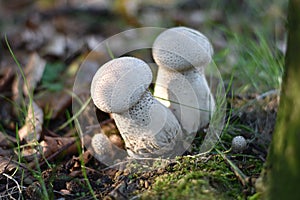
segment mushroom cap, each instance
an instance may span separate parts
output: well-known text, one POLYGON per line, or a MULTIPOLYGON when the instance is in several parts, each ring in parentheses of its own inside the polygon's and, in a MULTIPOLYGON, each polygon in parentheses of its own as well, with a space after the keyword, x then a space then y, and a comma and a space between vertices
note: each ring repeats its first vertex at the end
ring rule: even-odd
POLYGON ((139 59, 131 57, 120 57, 112 60, 100 67, 94 76, 91 85, 91 96, 95 105, 101 110, 105 112, 112 113, 120 113, 124 112, 134 105, 141 97, 145 92, 149 86, 152 81, 152 73, 147 63, 139 59))
POLYGON ((184 27, 176 27, 167 30, 161 33, 156 39, 153 45, 153 49, 152 53, 155 61, 159 66, 167 67, 173 69, 177 71, 183 71, 195 67, 197 68, 204 67, 211 61, 213 53, 213 48, 206 36, 196 30, 190 28, 184 27))

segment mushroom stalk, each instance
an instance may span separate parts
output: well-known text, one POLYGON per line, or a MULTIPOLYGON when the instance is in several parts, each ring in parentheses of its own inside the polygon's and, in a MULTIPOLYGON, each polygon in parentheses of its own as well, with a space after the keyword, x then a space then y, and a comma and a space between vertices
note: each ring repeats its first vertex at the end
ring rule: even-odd
POLYGON ((146 91, 138 102, 127 111, 122 113, 113 113, 113 116, 125 142, 128 154, 132 157, 142 157, 146 158, 153 157, 172 157, 182 152, 184 148, 180 145, 181 134, 182 136, 181 128, 176 118, 172 112, 155 99, 149 91, 146 91))
POLYGON ((197 31, 189 28, 181 27, 177 27, 165 31, 158 36, 153 45, 153 57, 159 68, 154 92, 154 96, 165 105, 171 109, 179 121, 185 134, 191 136, 208 124, 215 109, 215 102, 204 74, 205 67, 208 65, 211 60, 213 51, 211 45, 206 37, 197 31))

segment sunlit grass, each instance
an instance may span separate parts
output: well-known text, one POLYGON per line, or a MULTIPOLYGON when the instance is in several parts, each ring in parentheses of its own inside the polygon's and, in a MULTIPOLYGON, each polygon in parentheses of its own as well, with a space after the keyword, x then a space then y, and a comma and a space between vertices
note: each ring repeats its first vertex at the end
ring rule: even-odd
MULTIPOLYGON (((27 87, 29 92, 28 91, 29 108, 32 107, 33 101, 33 91, 30 91, 30 90, 27 79, 26 78, 23 70, 10 45, 6 36, 5 34, 5 39, 6 45, 17 66, 21 74, 21 75, 26 87, 27 87)), ((41 169, 39 165, 39 162, 37 157, 34 157, 34 160, 36 164, 36 166, 35 166, 38 171, 35 173, 33 173, 33 174, 41 185, 42 191, 42 195, 44 198, 45 199, 50 199, 49 194, 46 187, 46 183, 44 181, 42 177, 42 173, 41 169)), ((21 153, 20 149, 21 149, 20 143, 20 139, 18 136, 18 129, 16 129, 16 133, 18 158, 18 162, 21 162, 21 153)), ((35 119, 34 112, 32 112, 33 116, 33 119, 35 119)), ((29 110, 26 111, 29 112, 29 110)), ((18 169, 19 168, 15 169, 18 170, 18 169)), ((36 131, 35 134, 36 136, 36 131)))
POLYGON ((215 60, 220 69, 223 73, 222 75, 226 82, 231 76, 233 77, 232 90, 237 94, 245 94, 253 93, 260 94, 272 90, 280 90, 282 80, 284 61, 284 55, 276 46, 275 42, 270 39, 266 34, 258 33, 253 36, 236 34, 236 33, 224 32, 229 35, 228 47, 224 48, 215 55, 215 60))
POLYGON ((265 92, 272 89, 280 89, 282 81, 284 59, 284 55, 279 51, 279 49, 267 39, 265 35, 258 33, 257 32, 256 39, 250 40, 246 37, 243 37, 235 35, 234 37, 237 43, 236 47, 237 59, 235 63, 233 69, 233 73, 237 81, 238 81, 242 84, 237 92, 241 92, 241 93, 249 91, 253 92, 256 91, 260 93, 265 92))

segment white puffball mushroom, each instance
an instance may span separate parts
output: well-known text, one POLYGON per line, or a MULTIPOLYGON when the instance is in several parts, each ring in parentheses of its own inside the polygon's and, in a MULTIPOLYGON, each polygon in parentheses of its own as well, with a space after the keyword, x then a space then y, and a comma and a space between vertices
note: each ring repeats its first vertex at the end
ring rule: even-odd
POLYGON ((91 85, 91 96, 95 105, 101 110, 112 114, 121 135, 124 140, 127 152, 129 156, 137 158, 160 157, 170 157, 182 147, 178 144, 182 137, 182 132, 179 122, 171 111, 154 98, 148 90, 149 86, 152 81, 152 73, 148 65, 143 61, 139 59, 131 57, 123 57, 114 59, 101 66, 94 76, 91 85))
POLYGON ((241 152, 245 150, 247 146, 247 142, 245 138, 242 136, 235 136, 232 141, 232 145, 231 148, 233 152, 241 152))
POLYGON ((101 161, 106 160, 109 158, 114 156, 114 152, 112 150, 112 145, 110 141, 107 137, 106 135, 99 133, 93 136, 91 141, 91 145, 95 154, 101 161))
POLYGON ((158 100, 171 109, 179 121, 184 132, 188 135, 194 134, 209 123, 211 117, 215 109, 215 102, 205 77, 204 72, 205 67, 212 61, 213 49, 208 39, 202 34, 196 30, 184 27, 175 27, 167 30, 161 33, 156 39, 153 45, 153 57, 158 66, 158 71, 155 88, 154 89, 154 96, 158 98, 158 100))
POLYGON ((147 64, 142 61, 142 60, 131 57, 122 57, 120 58, 114 59, 106 63, 101 67, 98 70, 94 76, 91 85, 91 94, 94 104, 101 110, 108 113, 122 113, 126 111, 136 103, 146 91, 152 80, 152 74, 147 64))
POLYGON ((126 156, 126 152, 122 149, 112 143, 110 139, 105 134, 101 133, 97 133, 96 135, 95 133, 91 139, 91 143, 92 151, 93 152, 95 157, 100 161, 105 164, 110 165, 114 164, 115 161, 124 159, 126 156))

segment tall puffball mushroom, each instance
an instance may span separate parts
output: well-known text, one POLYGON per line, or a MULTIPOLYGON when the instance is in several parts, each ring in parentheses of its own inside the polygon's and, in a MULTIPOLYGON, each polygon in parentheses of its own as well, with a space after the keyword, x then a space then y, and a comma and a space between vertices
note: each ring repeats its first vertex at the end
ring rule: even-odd
POLYGON ((96 73, 93 78, 91 86, 91 96, 95 105, 101 110, 108 113, 112 113, 113 117, 125 143, 128 155, 135 158, 160 157, 169 157, 174 156, 174 151, 183 148, 178 144, 181 139, 182 133, 180 125, 178 121, 171 111, 154 98, 148 90, 149 85, 152 81, 152 73, 149 67, 146 63, 139 59, 131 57, 121 57, 110 61, 103 65, 96 73))
POLYGON ((209 122, 212 114, 215 108, 215 102, 208 85, 204 73, 205 67, 209 64, 212 59, 213 49, 208 39, 202 34, 196 30, 184 27, 177 27, 166 30, 159 35, 154 42, 152 51, 153 57, 158 66, 158 72, 154 94, 162 103, 171 109, 179 121, 184 132, 189 135, 194 134, 201 128, 205 127, 209 122))

